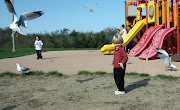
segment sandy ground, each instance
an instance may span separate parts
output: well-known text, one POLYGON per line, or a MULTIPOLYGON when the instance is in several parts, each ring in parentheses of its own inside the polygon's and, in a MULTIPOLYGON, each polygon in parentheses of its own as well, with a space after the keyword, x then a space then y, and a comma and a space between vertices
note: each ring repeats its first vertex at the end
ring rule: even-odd
POLYGON ((95 76, 80 76, 74 75, 72 76, 63 77, 43 76, 38 76, 18 77, 12 78, 8 77, 0 78, 0 110, 62 110, 180 110, 180 80, 166 80, 158 79, 155 77, 147 77, 125 76, 125 88, 128 94, 122 95, 115 95, 114 92, 116 89, 113 78, 113 75, 95 76))
MULTIPOLYGON (((110 55, 104 55, 98 50, 84 50, 78 51, 80 50, 76 51, 58 51, 44 52, 43 54, 44 60, 37 60, 36 58, 36 54, 16 58, 0 59, 0 73, 7 71, 18 73, 16 69, 16 62, 21 63, 22 66, 28 67, 35 71, 36 70, 40 70, 45 72, 52 71, 57 71, 63 74, 69 75, 76 74, 80 71, 82 70, 95 71, 99 71, 112 72, 113 68, 111 64, 113 59, 113 53, 110 55)), ((146 73, 151 74, 149 75, 154 76, 158 74, 163 74, 167 75, 180 76, 180 62, 171 62, 177 66, 177 71, 175 71, 167 70, 163 61, 159 59, 146 61, 147 60, 141 60, 136 57, 129 57, 129 60, 127 64, 127 72, 131 72, 146 73)))

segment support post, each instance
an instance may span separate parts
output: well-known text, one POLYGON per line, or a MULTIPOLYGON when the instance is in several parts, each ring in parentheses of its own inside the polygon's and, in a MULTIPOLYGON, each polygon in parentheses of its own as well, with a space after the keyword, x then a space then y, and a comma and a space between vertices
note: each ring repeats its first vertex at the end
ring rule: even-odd
POLYGON ((125 28, 127 31, 127 9, 126 0, 124 1, 125 5, 125 28))
POLYGON ((165 28, 167 28, 167 12, 166 3, 167 5, 166 0, 164 0, 164 8, 165 14, 164 12, 165 16, 165 28))
POLYGON ((172 24, 174 24, 174 14, 173 9, 174 11, 173 6, 173 1, 175 0, 171 0, 171 13, 172 15, 171 16, 172 20, 172 24))
POLYGON ((146 0, 146 31, 148 28, 148 1, 146 0))
MULTIPOLYGON (((15 38, 14 34, 11 35, 13 36, 11 36, 12 38, 13 47, 12 52, 16 52, 15 43, 15 38)), ((12 14, 12 23, 14 19, 14 14, 12 14)), ((14 0, 12 0, 12 4, 14 5, 14 0)), ((12 33, 15 33, 14 32, 14 30, 12 30, 12 33)))
POLYGON ((157 16, 156 9, 157 11, 156 3, 157 5, 157 0, 154 0, 155 10, 155 27, 157 24, 157 16))
POLYGON ((176 6, 177 14, 176 12, 177 16, 177 54, 180 54, 180 47, 179 34, 179 0, 176 0, 176 6))

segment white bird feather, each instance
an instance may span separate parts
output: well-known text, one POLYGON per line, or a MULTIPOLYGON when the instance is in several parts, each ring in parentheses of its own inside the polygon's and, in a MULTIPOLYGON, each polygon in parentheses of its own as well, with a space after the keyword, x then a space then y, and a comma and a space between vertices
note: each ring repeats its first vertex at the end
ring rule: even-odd
POLYGON ((98 4, 96 4, 90 8, 83 5, 82 6, 89 9, 90 12, 94 12, 92 9, 98 4))
POLYGON ((13 30, 15 31, 12 35, 16 32, 17 32, 23 35, 27 35, 21 30, 20 26, 27 27, 26 22, 33 19, 40 17, 40 16, 44 14, 43 13, 42 11, 28 12, 24 13, 20 15, 20 17, 19 21, 13 5, 10 0, 5 0, 5 3, 10 14, 11 12, 14 16, 14 19, 12 25, 11 23, 9 27, 13 30))
POLYGON ((158 57, 160 57, 160 59, 162 59, 167 66, 168 68, 172 68, 175 69, 176 67, 176 66, 170 63, 169 57, 168 53, 164 50, 157 47, 156 46, 158 57))
POLYGON ((16 63, 17 67, 17 71, 24 72, 32 69, 25 67, 21 67, 20 63, 16 63))

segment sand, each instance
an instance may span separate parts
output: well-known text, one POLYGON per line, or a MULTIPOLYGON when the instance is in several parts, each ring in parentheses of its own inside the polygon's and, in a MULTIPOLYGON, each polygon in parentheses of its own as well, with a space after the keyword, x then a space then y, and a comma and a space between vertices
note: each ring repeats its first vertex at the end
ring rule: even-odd
MULTIPOLYGON (((102 75, 89 75, 85 76, 83 75, 79 76, 75 74, 81 70, 96 71, 101 71, 112 72, 113 66, 111 65, 113 57, 113 55, 104 55, 98 50, 88 50, 84 51, 62 51, 44 52, 43 54, 44 60, 37 60, 35 54, 16 58, 0 59, 0 73, 7 71, 14 72, 18 74, 22 73, 17 72, 15 63, 19 62, 23 66, 27 67, 32 68, 33 71, 40 70, 45 72, 52 71, 57 71, 67 75, 62 77, 48 76, 37 76, 15 77, 0 77, 0 110, 69 110, 180 110, 180 79, 174 80, 160 79, 156 77, 147 77, 129 76, 125 76, 125 89, 127 93, 124 95, 115 95, 113 91, 117 90, 112 74, 102 75)), ((146 61, 147 60, 140 60, 135 57, 129 57, 129 60, 127 64, 127 72, 149 73, 152 76, 159 74, 171 75, 176 76, 180 76, 180 63, 176 62, 172 62, 177 66, 177 71, 171 71, 166 69, 164 62, 159 59, 146 61)))
MULTIPOLYGON (((63 74, 67 75, 71 75, 76 74, 80 71, 82 70, 86 70, 94 72, 95 71, 99 71, 112 72, 113 68, 111 64, 113 59, 113 53, 110 55, 104 55, 98 50, 80 50, 76 51, 55 51, 45 52, 42 54, 44 58, 43 60, 37 60, 36 58, 36 54, 32 55, 22 56, 23 57, 14 58, 0 59, 0 73, 8 71, 18 73, 16 69, 16 65, 15 65, 17 62, 26 67, 32 68, 33 71, 40 70, 46 72, 53 71, 57 71, 63 74)), ((151 60, 145 61, 147 60, 141 60, 137 57, 129 57, 129 59, 127 63, 127 72, 147 73, 152 76, 156 76, 158 74, 163 74, 167 75, 180 76, 180 62, 172 62, 173 64, 177 66, 177 71, 173 71, 166 69, 165 65, 163 61, 159 59, 151 60)))
POLYGON ((91 76, 80 76, 75 75, 66 77, 40 76, 36 76, 18 77, 12 78, 8 77, 0 78, 0 110, 53 110, 180 110, 180 80, 164 80, 154 77, 147 77, 125 76, 125 88, 127 92, 125 95, 115 95, 114 92, 117 89, 113 79, 113 75, 109 75, 97 76, 99 75, 91 76))

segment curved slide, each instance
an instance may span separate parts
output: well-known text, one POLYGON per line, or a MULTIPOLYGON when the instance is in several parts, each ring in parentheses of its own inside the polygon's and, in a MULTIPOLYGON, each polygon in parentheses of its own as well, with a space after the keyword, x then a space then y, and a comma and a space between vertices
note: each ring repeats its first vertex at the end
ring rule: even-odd
POLYGON ((143 50, 147 49, 149 45, 148 45, 152 40, 152 39, 156 32, 162 28, 164 26, 162 25, 156 25, 158 26, 153 26, 148 29, 143 35, 140 40, 132 50, 131 48, 130 54, 129 52, 128 56, 139 56, 142 52, 143 50))
POLYGON ((128 45, 133 39, 142 29, 146 24, 146 19, 144 19, 139 21, 134 25, 134 26, 129 32, 123 40, 123 42, 122 46, 124 47, 128 45))
POLYGON ((166 38, 172 35, 172 32, 176 29, 174 28, 169 28, 165 29, 162 29, 157 32, 154 36, 152 42, 152 43, 149 48, 148 48, 144 51, 142 53, 139 57, 140 59, 144 59, 148 58, 149 59, 153 59, 157 57, 156 47, 161 48, 163 47, 163 44, 166 38))
POLYGON ((110 54, 112 50, 113 51, 115 47, 115 45, 113 44, 108 44, 104 45, 101 49, 101 51, 105 54, 110 54))
MULTIPOLYGON (((144 19, 142 20, 137 22, 134 26, 126 36, 123 41, 124 43, 123 42, 122 46, 125 46, 129 44, 137 34, 140 30, 141 32, 141 30, 146 24, 146 19, 144 19)), ((101 49, 101 51, 105 54, 110 54, 110 52, 114 50, 115 47, 114 44, 106 44, 108 45, 104 45, 101 49)))

